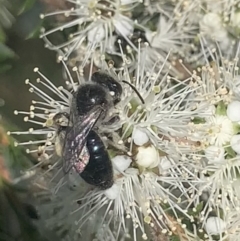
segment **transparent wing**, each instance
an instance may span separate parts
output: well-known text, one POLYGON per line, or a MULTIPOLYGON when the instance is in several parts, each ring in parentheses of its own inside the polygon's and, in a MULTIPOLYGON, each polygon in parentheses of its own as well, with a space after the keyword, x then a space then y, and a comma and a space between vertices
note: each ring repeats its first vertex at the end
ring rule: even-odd
POLYGON ((63 170, 65 173, 69 171, 73 166, 79 168, 76 168, 77 172, 80 173, 83 171, 85 166, 87 165, 89 157, 89 154, 85 147, 86 141, 87 136, 94 126, 99 118, 102 112, 102 111, 101 107, 97 107, 90 113, 76 121, 71 128, 70 127, 66 133, 63 149, 63 170))

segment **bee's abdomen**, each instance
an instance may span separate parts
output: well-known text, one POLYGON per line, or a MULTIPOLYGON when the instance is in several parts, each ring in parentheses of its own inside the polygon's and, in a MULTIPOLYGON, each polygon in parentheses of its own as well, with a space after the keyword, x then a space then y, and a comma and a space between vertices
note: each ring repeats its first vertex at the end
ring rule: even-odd
POLYGON ((106 189, 110 188, 113 184, 113 173, 112 164, 110 158, 106 149, 103 142, 96 132, 92 130, 89 134, 87 138, 87 143, 86 143, 90 156, 89 162, 83 172, 80 174, 83 179, 89 184, 99 187, 101 189, 106 189))

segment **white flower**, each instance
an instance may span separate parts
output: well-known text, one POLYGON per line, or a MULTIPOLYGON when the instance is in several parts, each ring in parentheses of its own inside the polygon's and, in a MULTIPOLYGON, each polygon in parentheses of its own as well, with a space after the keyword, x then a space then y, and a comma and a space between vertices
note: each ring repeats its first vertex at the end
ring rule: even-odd
MULTIPOLYGON (((29 89, 30 93, 34 93, 41 98, 41 100, 33 101, 30 107, 30 111, 13 111, 16 115, 20 114, 27 115, 24 117, 24 121, 34 124, 36 128, 31 128, 27 131, 20 131, 12 132, 12 134, 20 135, 23 134, 31 135, 35 135, 39 137, 37 141, 30 141, 22 143, 16 143, 16 145, 20 145, 27 146, 36 145, 39 147, 33 150, 27 149, 27 153, 33 153, 38 154, 46 159, 50 159, 55 151, 55 145, 56 132, 53 127, 53 118, 56 113, 65 111, 69 113, 69 107, 72 95, 68 90, 61 87, 57 87, 52 84, 46 77, 39 72, 38 67, 33 70, 38 73, 42 77, 42 81, 39 77, 37 80, 37 84, 44 86, 45 88, 55 94, 57 100, 55 100, 27 79, 25 83, 31 87, 29 89), (38 124, 39 128, 37 128, 38 124)), ((56 153, 61 153, 57 146, 56 153)), ((56 142, 58 142, 57 138, 56 142)))
POLYGON ((200 50, 206 49, 204 52, 206 52, 215 48, 220 49, 224 57, 234 57, 235 54, 240 52, 237 51, 238 46, 238 32, 233 24, 236 20, 234 18, 235 14, 238 12, 238 8, 236 2, 231 0, 221 1, 193 1, 196 2, 195 10, 193 7, 191 10, 192 14, 190 14, 191 18, 188 18, 188 24, 193 24, 195 27, 195 37, 193 41, 191 41, 192 46, 192 50, 185 53, 186 57, 186 60, 188 60, 195 66, 203 65, 206 57, 212 57, 211 55, 207 56, 200 50))
POLYGON ((224 153, 225 151, 223 147, 211 146, 207 147, 204 151, 205 151, 205 155, 209 162, 210 163, 214 163, 212 164, 216 163, 217 164, 222 162, 223 160, 224 162, 224 153))
POLYGON ((103 40, 105 36, 105 30, 103 25, 99 26, 94 27, 90 32, 89 30, 87 37, 88 41, 94 43, 94 41, 95 41, 99 42, 103 40))
POLYGON ((119 35, 124 37, 127 38, 127 36, 128 36, 133 33, 133 23, 131 19, 127 18, 128 17, 121 15, 117 15, 119 16, 115 16, 117 17, 113 19, 113 23, 117 32, 119 35))
POLYGON ((181 225, 177 219, 180 212, 186 218, 191 218, 181 206, 181 201, 185 201, 185 191, 180 197, 176 197, 169 189, 183 190, 184 187, 180 184, 182 173, 172 169, 167 177, 162 177, 150 172, 145 172, 141 174, 136 168, 129 168, 117 178, 116 182, 110 189, 103 191, 96 189, 80 189, 76 188, 71 192, 63 191, 58 191, 56 196, 50 195, 52 201, 43 205, 39 204, 39 212, 49 227, 55 229, 60 233, 66 231, 67 235, 73 240, 78 240, 83 234, 86 241, 89 240, 94 236, 98 237, 102 240, 112 240, 108 238, 110 237, 115 240, 118 240, 124 236, 132 237, 132 240, 136 241, 141 237, 147 240, 151 237, 147 235, 153 226, 165 234, 170 234, 172 229, 176 229, 178 225, 181 225), (171 210, 170 215, 167 210, 171 210))
MULTIPOLYGON (((162 76, 160 71, 166 67, 163 65, 158 60, 152 68, 151 72, 145 69, 145 61, 141 53, 139 56, 137 69, 131 74, 128 68, 128 59, 124 59, 124 65, 119 72, 118 79, 123 79, 134 85, 139 93, 141 97, 141 99, 132 88, 126 85, 121 102, 116 107, 119 111, 121 119, 120 122, 105 130, 109 131, 120 128, 119 124, 123 127, 123 131, 119 138, 123 141, 136 141, 134 136, 130 135, 131 140, 128 135, 136 128, 146 133, 151 141, 160 149, 163 145, 163 152, 171 146, 188 149, 198 145, 191 138, 189 124, 194 116, 198 116, 205 112, 205 106, 198 108, 198 99, 192 98, 191 97, 198 89, 200 87, 192 83, 190 78, 180 81, 176 78, 172 78, 167 75, 162 76), (154 70, 160 64, 161 68, 156 74, 154 70), (171 81, 178 83, 172 86, 171 81)), ((130 146, 130 152, 132 152, 132 143, 130 146)))
MULTIPOLYGON (((113 233, 114 240, 119 240, 121 232, 119 232, 121 230, 126 233, 135 241, 142 236, 143 239, 148 239, 147 233, 153 222, 161 230, 164 232, 169 232, 169 228, 168 225, 173 225, 170 216, 164 210, 164 205, 168 205, 170 209, 174 208, 180 212, 185 212, 178 205, 175 197, 168 193, 167 190, 162 187, 158 184, 161 180, 175 186, 176 178, 166 178, 166 180, 156 176, 155 174, 145 173, 140 175, 136 169, 130 168, 125 172, 123 177, 118 180, 118 185, 120 185, 117 190, 121 189, 121 192, 112 190, 113 191, 108 190, 103 193, 95 190, 89 192, 80 198, 78 198, 78 203, 81 203, 72 215, 78 214, 79 218, 76 223, 79 230, 85 230, 85 226, 88 226, 92 218, 101 214, 102 219, 98 226, 111 223, 112 227, 111 230, 119 230, 118 232, 114 232, 113 233), (128 224, 129 221, 133 222, 131 230, 128 229, 129 225, 128 224), (110 191, 111 192, 110 199, 108 196, 110 191)), ((188 217, 187 213, 183 214, 188 217)))
POLYGON ((215 40, 220 41, 224 39, 227 35, 226 31, 223 26, 222 21, 219 15, 215 13, 211 13, 211 12, 205 15, 200 23, 200 28, 203 33, 206 34, 215 40))
POLYGON ((195 133, 196 138, 207 146, 211 145, 221 147, 226 146, 230 141, 233 135, 236 134, 237 128, 237 123, 235 123, 238 117, 237 106, 237 100, 239 99, 238 78, 238 73, 239 69, 237 66, 237 58, 231 61, 227 59, 220 58, 215 51, 210 54, 214 57, 214 62, 202 67, 200 77, 195 71, 193 77, 199 85, 199 88, 196 92, 198 93, 193 98, 199 101, 199 107, 205 108, 205 112, 203 112, 199 115, 200 119, 199 118, 200 123, 196 123, 193 126, 193 131, 195 133))
POLYGON ((156 31, 152 31, 146 28, 145 32, 145 36, 148 43, 140 49, 142 57, 144 58, 145 65, 148 70, 152 69, 152 68, 157 58, 163 64, 167 65, 169 69, 170 74, 171 74, 175 77, 182 78, 182 73, 172 64, 168 63, 168 61, 173 63, 175 59, 173 58, 174 54, 177 55, 184 56, 184 48, 190 48, 189 41, 192 37, 192 28, 185 30, 188 27, 182 28, 180 22, 182 21, 178 19, 178 22, 171 17, 167 18, 163 13, 159 17, 158 23, 156 31), (167 61, 168 55, 170 55, 169 60, 167 61))
POLYGON ((208 127, 208 131, 207 129, 208 134, 207 138, 210 144, 213 145, 220 147, 224 146, 226 143, 230 141, 234 133, 233 124, 230 119, 229 120, 227 116, 215 115, 217 116, 214 116, 207 118, 206 122, 208 127))
POLYGON ((207 220, 206 225, 205 223, 205 228, 208 234, 212 235, 216 235, 220 234, 224 231, 226 227, 226 223, 221 219, 217 217, 209 217, 207 220))
POLYGON ((238 12, 234 12, 234 13, 231 19, 231 24, 235 27, 239 27, 240 21, 240 13, 238 12))
MULTIPOLYGON (((69 10, 44 15, 65 14, 70 22, 42 34, 49 48, 60 50, 61 60, 69 56, 75 49, 81 64, 77 67, 72 68, 78 78, 73 79, 66 67, 65 71, 68 78, 66 87, 57 87, 36 69, 35 70, 40 76, 36 85, 28 80, 29 90, 38 96, 38 100, 33 102, 29 111, 15 111, 15 114, 27 115, 23 119, 33 125, 28 131, 16 131, 11 134, 32 134, 29 141, 14 144, 25 146, 28 153, 38 156, 39 162, 33 169, 37 177, 32 183, 43 188, 44 192, 50 191, 48 198, 39 203, 39 212, 46 225, 66 240, 108 241, 129 239, 133 241, 163 239, 162 236, 155 237, 152 232, 156 231, 162 235, 176 235, 178 239, 193 241, 198 240, 197 234, 203 232, 203 236, 212 240, 211 235, 219 235, 222 239, 222 233, 226 230, 225 240, 235 231, 240 234, 240 218, 232 214, 240 210, 239 173, 240 173, 239 140, 238 129, 240 102, 238 59, 231 61, 224 58, 226 53, 231 54, 235 45, 234 38, 229 35, 227 17, 222 6, 226 7, 230 20, 238 21, 230 10, 235 11, 234 5, 228 0, 229 6, 219 0, 214 8, 214 1, 170 1, 166 0, 160 1, 117 0, 109 1, 69 0, 68 3, 74 7, 69 10), (111 159, 113 172, 112 186, 106 190, 102 190, 85 182, 73 168, 68 173, 63 173, 63 166, 69 162, 62 158, 62 149, 66 136, 62 136, 53 119, 58 112, 71 113, 74 106, 73 95, 81 85, 91 81, 91 76, 96 68, 111 76, 121 84, 122 88, 121 100, 117 104, 109 103, 109 110, 94 129, 101 137, 111 159), (75 26, 78 30, 71 34, 68 42, 55 47, 48 39, 48 35, 75 26), (174 61, 179 55, 188 58, 187 54, 193 49, 207 64, 192 71, 192 66, 186 67, 181 60, 174 61), (137 48, 133 41, 136 28, 143 30, 148 44, 139 39, 137 48), (121 64, 105 61, 109 53, 117 55, 121 64), (118 39, 120 53, 116 53, 115 47, 117 37, 123 38, 127 45, 125 50, 118 39), (135 17, 136 6, 141 8, 141 16, 135 17), (119 117, 119 120, 106 123, 112 117, 119 117), (151 26, 157 16, 159 16, 157 26, 151 26), (187 76, 178 78, 183 71, 187 76), (217 51, 212 49, 213 46, 220 46, 217 51), (198 41, 204 51, 199 51, 198 41), (150 12, 155 14, 151 17, 148 16, 150 12)), ((75 120, 61 119, 63 127, 71 127, 75 120)), ((115 93, 103 86, 106 90, 109 101, 115 93)), ((237 241, 236 236, 228 241, 237 241)), ((88 146, 84 146, 85 153, 88 146)))
POLYGON ((227 110, 227 115, 228 117, 231 121, 236 122, 234 121, 239 122, 240 120, 240 115, 239 111, 240 107, 240 102, 238 101, 233 101, 228 105, 227 110))
MULTIPOLYGON (((141 61, 144 65, 146 70, 152 72, 153 66, 157 69, 155 71, 156 73, 161 70, 161 75, 168 74, 173 76, 177 78, 181 78, 182 74, 170 63, 170 57, 169 59, 170 53, 170 49, 168 52, 164 52, 160 49, 158 49, 151 47, 146 41, 140 48, 141 42, 139 39, 138 58, 141 58, 141 61), (157 59, 159 63, 159 65, 155 65, 156 61, 157 59), (161 66, 166 66, 162 69, 161 66)), ((138 64, 138 61, 134 59, 133 64, 134 62, 133 68, 136 69, 138 64)))
POLYGON ((163 175, 168 175, 168 173, 169 171, 172 166, 173 164, 174 166, 174 161, 170 160, 169 157, 162 157, 164 158, 160 158, 159 170, 162 176, 163 175))
POLYGON ((162 57, 165 58, 167 54, 170 50, 174 52, 175 53, 179 51, 180 51, 179 45, 180 46, 184 45, 184 39, 187 39, 188 37, 183 30, 178 28, 178 27, 174 21, 170 19, 166 19, 166 17, 162 15, 159 17, 159 21, 157 26, 157 30, 155 32, 149 31, 151 30, 146 30, 146 38, 148 41, 151 47, 156 48, 154 49, 159 50, 165 52, 165 56, 162 57))
MULTIPOLYGON (((237 241, 239 240, 240 230, 240 226, 239 213, 239 209, 235 209, 228 213, 228 215, 226 217, 227 225, 226 230, 228 235, 227 236, 230 241, 237 241)), ((237 185, 239 186, 239 182, 237 185)))
MULTIPOLYGON (((88 184, 79 176, 69 172, 65 175, 62 169, 67 160, 54 159, 56 150, 62 156, 58 141, 59 136, 58 130, 54 124, 53 117, 60 112, 71 112, 73 94, 79 86, 87 82, 77 71, 78 78, 76 82, 72 79, 67 68, 66 69, 69 79, 67 83, 68 89, 55 86, 36 68, 34 69, 41 77, 34 86, 29 80, 25 81, 30 87, 30 91, 38 95, 41 100, 34 101, 29 111, 16 111, 16 114, 28 115, 24 119, 36 126, 24 132, 12 132, 12 134, 29 134, 40 136, 42 139, 19 143, 19 145, 29 146, 28 152, 38 154, 40 163, 34 168, 44 164, 49 168, 45 171, 38 171, 38 179, 33 181, 39 183, 42 176, 45 182, 50 181, 46 186, 53 193, 50 213, 40 204, 39 209, 50 228, 58 226, 60 230, 67 232, 73 240, 78 239, 82 232, 86 233, 86 238, 101 234, 102 227, 110 228, 115 239, 119 240, 123 233, 129 234, 136 241, 141 236, 146 240, 150 229, 155 225, 164 233, 170 233, 178 217, 179 211, 186 218, 191 218, 184 208, 189 199, 189 190, 194 190, 199 180, 193 170, 188 170, 180 160, 180 152, 174 152, 175 148, 183 146, 183 150, 190 151, 193 141, 184 137, 189 137, 189 123, 194 115, 200 114, 194 99, 187 99, 188 95, 196 91, 196 87, 190 83, 188 78, 185 82, 172 79, 179 83, 173 88, 170 82, 171 77, 160 78, 160 73, 149 72, 144 69, 140 62, 138 68, 134 73, 130 73, 128 59, 123 55, 123 67, 116 70, 113 66, 109 66, 102 60, 103 70, 121 83, 123 90, 120 102, 113 108, 109 110, 109 115, 116 114, 120 117, 119 121, 107 124, 99 124, 98 132, 100 137, 108 136, 112 138, 103 138, 109 153, 113 155, 114 183, 112 187, 107 190, 101 190, 88 184), (149 147, 133 146, 133 129, 138 129, 149 135, 149 147), (167 161, 161 162, 160 155, 165 156, 169 155, 170 165, 167 161), (35 149, 29 149, 33 145, 41 145, 35 149), (134 88, 122 81, 128 81, 134 88), (89 232, 88 229, 89 225, 93 228, 89 232), (102 217, 101 221, 95 217, 102 217), (51 95, 45 92, 52 91, 51 95)), ((65 126, 71 125, 63 116, 59 121, 65 126)))
POLYGON ((236 135, 232 136, 230 143, 231 146, 234 151, 238 154, 240 154, 240 135, 236 135))
MULTIPOLYGON (((236 197, 236 187, 232 184, 238 179, 239 159, 238 155, 232 158, 228 144, 236 133, 233 123, 226 115, 228 106, 238 98, 238 92, 231 89, 236 85, 232 69, 220 66, 204 67, 198 72, 193 71, 190 77, 182 81, 167 75, 162 75, 161 71, 165 66, 161 67, 157 73, 154 65, 151 71, 146 70, 142 56, 138 56, 137 69, 131 73, 131 61, 122 53, 123 66, 117 69, 111 64, 107 65, 103 55, 100 59, 102 70, 121 83, 123 90, 120 102, 109 111, 108 115, 118 115, 120 120, 112 123, 99 125, 97 131, 102 138, 112 158, 114 177, 114 183, 112 187, 106 190, 101 190, 85 183, 80 176, 70 172, 63 176, 62 169, 62 163, 51 158, 57 152, 61 157, 61 149, 58 142, 57 130, 54 125, 53 118, 55 114, 63 111, 70 112, 73 94, 80 85, 87 82, 77 71, 78 81, 73 80, 66 69, 69 79, 67 83, 68 89, 55 86, 35 68, 42 78, 37 80, 37 84, 41 84, 45 89, 40 89, 27 80, 31 92, 35 92, 42 100, 34 101, 29 112, 18 111, 14 113, 28 115, 25 121, 40 125, 39 129, 31 129, 26 132, 13 132, 13 134, 30 134, 42 136, 42 139, 20 143, 19 145, 41 145, 36 149, 28 149, 28 153, 38 153, 40 157, 40 164, 46 164, 49 168, 44 174, 51 183, 47 186, 55 195, 51 204, 58 208, 57 214, 50 213, 46 215, 46 220, 52 227, 59 224, 61 229, 67 229, 70 236, 76 235, 77 240, 86 229, 86 238, 94 236, 104 240, 106 236, 119 240, 125 233, 134 240, 138 240, 140 236, 145 240, 155 226, 164 233, 171 233, 173 224, 183 216, 191 220, 188 210, 193 205, 199 205, 204 201, 204 212, 199 213, 199 219, 202 226, 207 227, 209 216, 213 210, 227 212, 240 207, 239 201, 236 197), (52 91, 52 95, 47 95, 45 90, 52 91), (86 228, 92 225, 92 231, 86 228), (60 220, 66 216, 66 220, 60 220)), ((66 125, 70 124, 64 118, 60 120, 66 125)), ((182 229, 187 228, 182 224, 182 229)), ((157 60, 155 65, 160 64, 157 60)))
POLYGON ((224 218, 224 221, 228 221, 226 217, 231 211, 240 209, 240 200, 237 188, 238 188, 239 178, 239 168, 240 160, 238 156, 237 157, 225 159, 225 161, 221 163, 218 162, 205 164, 203 160, 197 162, 199 163, 198 168, 201 182, 198 182, 196 194, 192 196, 192 203, 195 205, 204 200, 204 212, 201 212, 199 217, 204 227, 208 217, 214 209, 216 213, 221 213, 224 218))
POLYGON ((114 30, 122 37, 134 48, 134 46, 131 42, 128 37, 133 31, 134 22, 130 17, 134 7, 138 5, 139 1, 138 0, 126 1, 115 0, 110 2, 108 1, 93 1, 83 0, 77 1, 71 1, 72 9, 61 11, 57 11, 53 13, 45 14, 40 15, 43 18, 49 16, 60 14, 64 14, 70 21, 49 31, 43 32, 42 36, 46 41, 48 49, 61 50, 64 57, 68 58, 73 51, 84 45, 87 37, 88 41, 88 49, 93 49, 99 46, 103 54, 111 43, 114 36, 114 30), (47 38, 47 36, 57 31, 61 31, 69 28, 77 25, 78 31, 71 34, 68 42, 54 46, 47 38))
MULTIPOLYGON (((138 68, 132 75, 129 71, 129 64, 127 59, 122 55, 124 66, 116 73, 114 68, 110 67, 104 62, 104 58, 101 59, 105 72, 113 77, 120 82, 124 80, 135 86, 136 90, 122 82, 123 92, 120 103, 110 111, 109 115, 117 113, 120 117, 120 121, 101 127, 99 132, 108 133, 118 132, 116 136, 119 139, 115 141, 117 145, 127 141, 130 145, 128 151, 131 155, 133 146, 132 143, 135 138, 132 133, 134 129, 142 130, 154 144, 155 148, 167 153, 171 149, 179 146, 187 150, 197 143, 191 142, 191 136, 189 136, 189 124, 194 116, 200 114, 201 110, 196 109, 197 103, 194 99, 188 100, 188 95, 196 91, 197 87, 193 85, 189 84, 189 79, 182 81, 166 76, 160 79, 160 72, 157 73, 145 71, 143 63, 139 62, 138 68), (171 84, 171 80, 179 82, 173 88, 171 84), (139 93, 137 96, 136 89, 139 93)), ((61 148, 53 121, 54 115, 60 112, 65 112, 70 113, 70 107, 72 99, 72 95, 71 90, 76 91, 79 85, 85 83, 83 76, 79 74, 78 82, 74 82, 67 69, 66 69, 69 79, 67 83, 69 90, 62 87, 56 87, 44 76, 35 67, 34 71, 39 73, 42 79, 38 79, 37 83, 46 89, 42 90, 28 80, 26 82, 30 87, 30 92, 36 93, 43 101, 34 101, 29 112, 23 111, 17 111, 14 113, 28 115, 23 120, 41 126, 37 129, 30 128, 29 131, 21 132, 13 132, 13 134, 29 134, 43 136, 42 140, 19 143, 19 145, 39 145, 38 149, 28 150, 29 153, 34 153, 39 154, 42 159, 50 159, 56 150, 61 156, 61 148), (44 92, 49 89, 54 94, 55 99, 44 92)), ((73 71, 78 71, 74 67, 73 71)))
MULTIPOLYGON (((210 146, 221 147, 225 147, 230 141, 235 132, 234 127, 234 126, 231 120, 229 120, 227 116, 221 115, 210 115, 211 116, 204 118, 201 119, 202 123, 191 124, 193 136, 194 136, 196 140, 200 141, 206 147, 210 146)), ((211 154, 207 157, 211 158, 211 154)))

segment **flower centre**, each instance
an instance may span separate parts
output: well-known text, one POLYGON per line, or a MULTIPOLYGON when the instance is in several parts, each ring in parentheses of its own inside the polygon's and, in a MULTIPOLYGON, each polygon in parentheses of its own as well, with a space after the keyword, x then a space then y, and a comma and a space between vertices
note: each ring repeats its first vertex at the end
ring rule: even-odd
POLYGON ((222 126, 220 125, 216 126, 214 126, 209 129, 209 134, 211 135, 215 135, 220 133, 221 131, 222 126))
POLYGON ((217 115, 213 117, 212 117, 207 120, 207 123, 210 124, 210 128, 208 130, 209 137, 208 138, 208 142, 212 145, 220 146, 224 146, 226 143, 230 141, 232 136, 233 136, 234 132, 232 121, 226 116, 221 115, 217 115))

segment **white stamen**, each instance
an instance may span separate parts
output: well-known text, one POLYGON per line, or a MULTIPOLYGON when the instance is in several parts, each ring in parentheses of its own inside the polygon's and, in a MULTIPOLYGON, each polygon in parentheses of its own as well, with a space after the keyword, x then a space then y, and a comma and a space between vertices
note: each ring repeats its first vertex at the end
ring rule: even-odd
POLYGON ((210 146, 205 149, 205 155, 209 162, 210 163, 219 163, 223 161, 224 161, 224 152, 225 152, 223 147, 211 146, 210 146))
POLYGON ((113 186, 105 191, 104 190, 104 194, 105 194, 107 198, 112 199, 112 200, 117 198, 119 196, 120 192, 120 186, 116 184, 113 184, 113 186))

